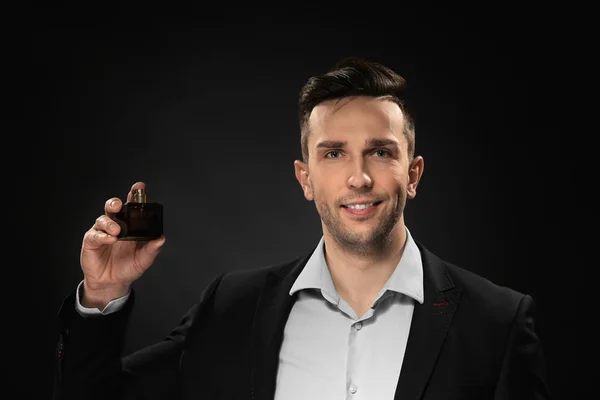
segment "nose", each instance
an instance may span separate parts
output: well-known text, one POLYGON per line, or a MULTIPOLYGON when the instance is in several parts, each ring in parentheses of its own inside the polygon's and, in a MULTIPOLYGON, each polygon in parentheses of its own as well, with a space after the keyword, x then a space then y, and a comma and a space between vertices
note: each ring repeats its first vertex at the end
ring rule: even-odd
POLYGON ((371 188, 373 184, 373 181, 365 167, 365 162, 361 159, 359 159, 352 168, 352 170, 347 183, 350 188, 361 189, 365 187, 371 188))

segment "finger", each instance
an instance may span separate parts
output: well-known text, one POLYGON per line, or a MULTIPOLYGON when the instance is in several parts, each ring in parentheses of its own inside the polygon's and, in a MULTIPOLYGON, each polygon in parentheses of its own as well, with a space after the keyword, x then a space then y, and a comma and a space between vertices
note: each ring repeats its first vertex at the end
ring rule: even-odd
POLYGON ((118 239, 117 237, 107 233, 101 230, 97 230, 92 228, 92 229, 88 230, 84 236, 84 242, 87 246, 86 247, 92 248, 96 248, 105 245, 114 244, 118 239))
POLYGON ((144 182, 140 181, 134 183, 131 188, 127 196, 127 202, 131 202, 134 200, 133 193, 138 189, 144 189, 145 191, 146 186, 144 182))
POLYGON ((107 215, 102 215, 97 218, 93 227, 93 229, 112 235, 117 236, 120 232, 121 229, 117 222, 107 215))
POLYGON ((115 197, 108 199, 105 203, 104 211, 107 216, 112 217, 114 216, 114 214, 120 211, 122 206, 122 203, 120 199, 116 197, 115 197))

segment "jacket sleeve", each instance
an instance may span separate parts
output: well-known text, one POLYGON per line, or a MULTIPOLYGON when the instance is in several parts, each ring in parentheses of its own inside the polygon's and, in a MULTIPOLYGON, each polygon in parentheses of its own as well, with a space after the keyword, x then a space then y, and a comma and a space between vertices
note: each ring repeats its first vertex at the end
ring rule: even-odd
POLYGON ((512 324, 496 389, 494 400, 550 400, 552 397, 547 386, 545 361, 540 341, 534 330, 534 302, 531 296, 525 294, 520 302, 512 324))
POLYGON ((225 274, 222 273, 211 281, 203 292, 199 301, 185 314, 180 323, 164 340, 123 357, 127 327, 135 301, 135 290, 131 295, 124 307, 118 311, 107 315, 88 317, 81 316, 75 309, 75 292, 71 293, 63 302, 58 313, 59 329, 54 376, 53 400, 87 399, 92 400, 109 399, 114 400, 178 398, 179 362, 185 348, 187 337, 195 322, 202 319, 197 316, 209 308, 218 285, 225 274))

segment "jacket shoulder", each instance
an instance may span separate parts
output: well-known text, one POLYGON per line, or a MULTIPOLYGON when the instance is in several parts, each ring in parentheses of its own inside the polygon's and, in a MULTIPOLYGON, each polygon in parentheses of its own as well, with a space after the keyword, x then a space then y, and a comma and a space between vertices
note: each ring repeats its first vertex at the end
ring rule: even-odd
POLYGON ((452 288, 461 290, 461 303, 468 302, 472 302, 490 310, 489 311, 501 312, 503 309, 516 310, 524 297, 531 297, 510 287, 499 284, 477 273, 443 259, 436 255, 420 242, 416 241, 421 253, 425 275, 425 279, 433 281, 434 286, 441 290, 446 290, 452 288))
POLYGON ((291 273, 297 273, 309 257, 303 256, 278 264, 273 264, 255 268, 238 270, 232 270, 222 273, 215 277, 209 286, 214 286, 213 295, 216 306, 222 310, 242 305, 244 306, 255 303, 270 275, 278 279, 282 279, 287 275, 291 273))
POLYGON ((502 323, 512 323, 515 316, 524 300, 529 303, 533 301, 531 296, 504 285, 496 283, 485 277, 474 272, 458 266, 451 263, 445 262, 445 266, 455 286, 461 290, 461 306, 465 305, 485 319, 492 318, 502 323))

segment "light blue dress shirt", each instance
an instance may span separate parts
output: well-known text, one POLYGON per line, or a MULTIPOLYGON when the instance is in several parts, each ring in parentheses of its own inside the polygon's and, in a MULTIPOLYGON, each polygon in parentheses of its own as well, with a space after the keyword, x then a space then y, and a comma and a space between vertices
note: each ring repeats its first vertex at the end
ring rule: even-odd
MULTIPOLYGON (((360 318, 344 299, 338 295, 325 260, 323 237, 290 290, 290 295, 300 292, 293 306, 284 330, 284 336, 279 358, 275 400, 340 400, 344 399, 363 400, 393 400, 401 369, 415 302, 423 303, 423 270, 420 252, 407 227, 407 241, 399 263, 386 283, 379 292, 369 310, 360 318)), ((76 297, 76 310, 83 315, 105 315, 120 309, 127 300, 129 294, 112 301, 102 310, 82 307, 79 300, 80 282, 76 297)))
POLYGON ((344 399, 367 400, 393 400, 401 368, 409 332, 415 301, 423 304, 423 270, 420 252, 407 228, 407 241, 400 262, 375 299, 370 309, 360 318, 344 299, 339 296, 335 288, 324 257, 324 239, 322 238, 305 267, 293 285, 289 295, 299 291, 298 300, 294 304, 284 330, 284 337, 280 353, 275 400, 340 400, 344 399))

